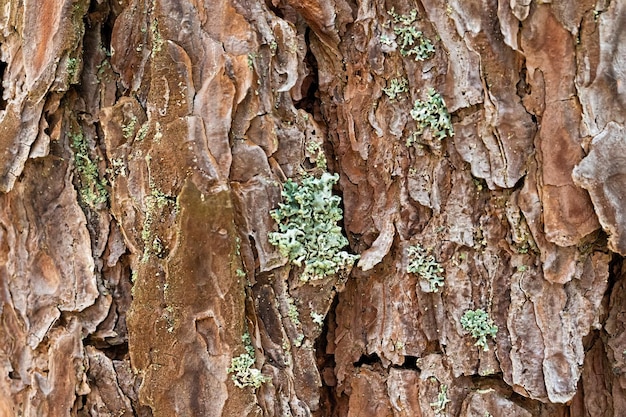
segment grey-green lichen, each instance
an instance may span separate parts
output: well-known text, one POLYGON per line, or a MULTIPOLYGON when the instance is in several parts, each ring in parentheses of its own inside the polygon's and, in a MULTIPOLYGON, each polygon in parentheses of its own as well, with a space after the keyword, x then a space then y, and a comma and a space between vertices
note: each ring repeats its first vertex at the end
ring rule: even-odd
POLYGON ((391 101, 393 101, 400 97, 402 94, 407 92, 408 80, 403 77, 395 78, 391 79, 387 87, 382 88, 383 92, 388 96, 391 101))
POLYGON ((302 324, 299 317, 299 313, 296 305, 295 304, 295 300, 291 297, 286 297, 287 304, 288 306, 288 310, 287 314, 289 319, 290 319, 294 326, 298 326, 302 324))
POLYGON ((313 322, 314 323, 321 327, 324 323, 325 315, 323 314, 318 313, 314 311, 310 311, 310 316, 313 322))
POLYGON ((433 56, 435 52, 434 44, 420 31, 415 26, 417 19, 417 10, 412 10, 409 14, 401 15, 397 13, 393 9, 387 12, 392 17, 394 25, 393 30, 396 36, 396 42, 400 49, 401 56, 414 56, 415 61, 422 61, 433 56))
POLYGON ((486 312, 482 309, 478 309, 476 310, 468 310, 461 318, 460 322, 463 328, 471 334, 477 340, 474 346, 481 346, 485 352, 489 350, 487 342, 487 336, 495 338, 498 328, 486 312))
POLYGON ((429 292, 438 292, 439 288, 444 286, 443 268, 435 259, 433 255, 429 254, 427 250, 418 244, 413 246, 408 247, 407 252, 409 262, 407 268, 407 272, 419 275, 429 283, 429 292))
POLYGON ((299 347, 301 347, 304 340, 304 334, 300 333, 299 333, 293 341, 294 346, 299 347))
POLYGON ((175 205, 176 201, 175 197, 169 196, 161 191, 150 181, 150 194, 145 197, 144 202, 146 210, 141 235, 144 247, 143 254, 141 260, 144 264, 148 261, 151 255, 159 256, 163 254, 165 250, 163 243, 158 236, 153 235, 152 229, 155 218, 158 218, 158 213, 170 203, 176 211, 175 205))
MULTIPOLYGON (((286 297, 287 307, 287 316, 291 322, 293 326, 297 329, 302 325, 298 309, 293 298, 289 296, 286 297)), ((304 339, 304 334, 298 333, 293 341, 294 346, 299 347, 301 346, 304 339)))
POLYGON ((76 58, 68 58, 67 61, 67 67, 66 65, 68 76, 71 84, 72 83, 77 83, 79 80, 77 76, 79 75, 78 70, 79 72, 80 63, 78 59, 76 58))
POLYGON ((443 416, 446 406, 450 401, 447 396, 447 385, 441 383, 437 399, 437 400, 429 404, 436 416, 443 416))
POLYGON ((136 136, 137 140, 140 141, 144 140, 148 132, 149 126, 148 122, 146 122, 142 124, 142 125, 139 129, 136 136))
POLYGON ((83 203, 92 208, 96 208, 108 201, 108 192, 106 186, 106 180, 100 177, 96 162, 91 158, 87 141, 82 131, 72 132, 68 134, 74 155, 74 165, 78 174, 79 185, 79 194, 83 203))
POLYGON ((437 139, 442 140, 447 137, 452 137, 454 132, 450 116, 444 101, 440 94, 430 87, 427 94, 427 99, 423 101, 418 99, 415 101, 413 109, 410 112, 411 117, 416 121, 418 135, 422 135, 426 129, 429 129, 433 137, 437 139))
POLYGON ((325 171, 327 168, 327 160, 324 153, 322 146, 319 142, 315 141, 309 141, 306 146, 307 152, 309 153, 309 157, 315 162, 317 167, 325 171))
POLYGON ((276 41, 274 40, 272 40, 269 45, 270 47, 270 52, 272 56, 275 56, 277 51, 278 45, 276 41))
POLYGON ((136 116, 132 116, 132 117, 128 123, 122 126, 122 130, 123 136, 125 139, 129 139, 133 137, 135 133, 135 128, 138 120, 136 116))
POLYGON ((114 158, 110 160, 111 164, 111 166, 107 171, 111 177, 118 176, 126 177, 127 174, 126 169, 126 164, 123 159, 124 158, 114 158))
POLYGON ((158 22, 155 18, 151 23, 151 27, 150 27, 152 35, 152 53, 160 52, 164 43, 164 41, 159 30, 158 26, 158 22))
POLYGON ((332 194, 332 187, 338 180, 339 176, 325 172, 319 177, 306 173, 299 184, 290 179, 285 183, 282 191, 283 203, 279 203, 279 208, 272 210, 271 215, 278 225, 279 231, 270 233, 268 237, 271 244, 277 246, 280 252, 294 265, 303 268, 300 279, 304 281, 319 279, 350 268, 359 256, 350 254, 342 249, 348 245, 348 240, 343 236, 341 228, 338 224, 344 217, 340 206, 341 198, 332 194))
POLYGON ((265 383, 271 381, 271 378, 262 374, 260 370, 253 368, 256 362, 254 349, 251 343, 250 335, 246 332, 242 337, 242 341, 246 352, 236 357, 232 358, 231 365, 227 370, 227 372, 232 374, 231 377, 235 386, 240 388, 251 387, 255 390, 265 383))

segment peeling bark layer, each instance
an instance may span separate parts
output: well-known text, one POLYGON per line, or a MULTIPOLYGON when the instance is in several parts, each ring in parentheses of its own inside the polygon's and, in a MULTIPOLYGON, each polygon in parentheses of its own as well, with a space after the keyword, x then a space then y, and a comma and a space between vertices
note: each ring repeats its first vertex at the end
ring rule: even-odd
POLYGON ((626 205, 626 81, 626 3, 618 1, 516 1, 188 0, 60 1, 4 0, 0 9, 0 287, 0 415, 43 416, 499 416, 620 416, 626 408, 626 288, 626 205), (340 175, 334 192, 342 197, 342 229, 359 261, 352 269, 303 282, 301 269, 267 239, 277 226, 270 213, 280 204, 287 180, 319 175, 325 169, 340 175), (461 323, 466 311, 484 309, 498 330, 478 345, 461 323), (444 285, 434 285, 426 272, 407 272, 416 252, 428 256, 444 285), (416 114, 438 92, 447 110, 426 126, 416 114), (450 115, 449 130, 438 130, 450 115), (237 378, 238 363, 246 374, 237 378))

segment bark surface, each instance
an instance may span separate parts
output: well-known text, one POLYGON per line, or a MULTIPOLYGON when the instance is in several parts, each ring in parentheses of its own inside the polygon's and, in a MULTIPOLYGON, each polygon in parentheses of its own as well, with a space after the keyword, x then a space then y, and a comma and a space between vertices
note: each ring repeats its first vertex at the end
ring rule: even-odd
MULTIPOLYGON (((399 416, 618 417, 626 410, 626 66, 626 1, 434 0, 0 0, 0 412, 0 416, 399 416), (339 175, 332 192, 341 198, 341 231, 350 242, 345 250, 360 257, 352 268, 311 276, 296 262, 269 237, 278 230, 276 209, 296 182, 324 177, 325 170, 339 175), (468 310, 486 312, 496 330, 477 340, 463 324, 468 310)), ((306 217, 298 222, 329 231, 334 223, 306 217)), ((313 193, 314 208, 331 201, 313 193)), ((316 240, 323 258, 327 237, 316 240)))

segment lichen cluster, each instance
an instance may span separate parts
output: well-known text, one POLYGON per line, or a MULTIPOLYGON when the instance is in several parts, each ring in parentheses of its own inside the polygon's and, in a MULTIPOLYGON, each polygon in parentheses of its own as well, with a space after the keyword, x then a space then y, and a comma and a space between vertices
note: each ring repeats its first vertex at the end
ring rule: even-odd
POLYGON ((232 374, 231 377, 235 386, 240 388, 251 387, 255 389, 259 388, 264 383, 269 382, 271 378, 262 374, 260 370, 253 368, 256 362, 254 349, 251 343, 250 335, 246 332, 242 337, 242 341, 246 352, 236 357, 232 358, 231 365, 227 370, 227 372, 232 374))
POLYGON ((128 124, 123 125, 122 128, 123 135, 124 139, 129 139, 133 137, 135 133, 135 128, 138 120, 136 116, 132 116, 128 124))
POLYGON ((171 205, 176 210, 177 210, 175 197, 169 196, 161 191, 150 181, 150 194, 146 196, 144 201, 146 210, 142 229, 141 236, 144 246, 143 255, 141 259, 141 263, 146 263, 152 254, 158 257, 162 255, 165 249, 162 241, 159 236, 153 234, 153 226, 160 213, 167 205, 171 205))
POLYGON ((392 18, 394 23, 393 30, 396 37, 396 42, 400 49, 401 56, 413 56, 416 61, 422 61, 431 57, 435 53, 435 49, 432 43, 423 33, 417 29, 415 25, 417 18, 417 12, 414 8, 409 14, 401 15, 397 13, 393 9, 387 12, 392 18))
POLYGON ((391 79, 387 87, 382 88, 383 92, 388 96, 391 101, 393 101, 400 97, 402 94, 407 92, 408 80, 402 77, 400 78, 395 78, 391 79))
MULTIPOLYGON (((384 33, 380 36, 380 43, 385 46, 383 50, 387 52, 399 49, 402 56, 407 57, 413 57, 417 62, 432 58, 435 53, 435 48, 432 42, 417 28, 418 14, 415 9, 407 14, 397 14, 393 8, 387 12, 392 18, 393 22, 385 24, 384 28, 392 27, 394 36, 384 33)), ((410 110, 410 115, 416 123, 417 130, 410 134, 406 142, 407 146, 421 146, 420 138, 427 130, 433 139, 442 140, 447 137, 452 137, 454 133, 449 113, 441 95, 431 87, 427 93, 427 98, 423 100, 417 99, 414 103, 413 109, 410 110)), ((383 88, 383 92, 393 101, 404 93, 408 92, 408 81, 404 78, 395 78, 390 80, 387 86, 383 88)))
POLYGON ((460 320, 461 326, 473 336, 477 340, 474 346, 481 346, 485 352, 489 350, 487 342, 487 336, 495 338, 498 328, 490 317, 483 309, 479 309, 475 310, 467 310, 460 320))
POLYGON ((447 395, 447 390, 448 388, 446 384, 441 384, 437 398, 437 400, 429 404, 432 408, 434 413, 437 417, 445 415, 445 409, 447 404, 451 402, 447 395))
POLYGON ((430 87, 427 94, 427 99, 423 101, 418 99, 415 101, 413 109, 410 112, 411 117, 416 121, 417 129, 416 134, 422 135, 426 129, 430 130, 432 137, 441 140, 447 137, 452 137, 454 132, 449 113, 441 95, 430 87))
POLYGON ((407 249, 409 262, 407 268, 407 272, 419 275, 429 283, 430 287, 428 292, 438 292, 439 288, 444 286, 443 268, 435 259, 433 255, 429 254, 427 250, 418 244, 417 245, 411 246, 407 249))
POLYGON ((72 149, 74 153, 74 165, 78 174, 78 181, 80 182, 79 191, 80 196, 83 203, 92 208, 96 208, 108 201, 108 192, 106 186, 106 180, 100 177, 97 164, 90 156, 89 146, 85 137, 82 131, 69 133, 69 136, 72 149))
POLYGON ((279 208, 272 211, 271 216, 278 224, 279 231, 270 233, 268 237, 270 243, 278 247, 281 253, 288 258, 291 264, 303 268, 300 279, 304 281, 320 279, 351 267, 358 256, 350 254, 342 249, 348 245, 347 239, 343 236, 341 228, 338 224, 343 218, 343 212, 339 206, 341 201, 340 197, 332 194, 332 186, 338 181, 339 175, 324 172, 319 178, 306 173, 299 184, 290 179, 285 183, 282 191, 283 203, 279 203, 279 208))

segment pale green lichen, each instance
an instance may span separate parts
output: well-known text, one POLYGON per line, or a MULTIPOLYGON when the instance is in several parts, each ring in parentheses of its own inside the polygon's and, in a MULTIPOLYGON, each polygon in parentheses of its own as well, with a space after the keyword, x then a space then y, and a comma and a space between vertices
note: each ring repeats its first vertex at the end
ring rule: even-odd
POLYGON ((142 229, 141 236, 144 246, 143 256, 141 260, 144 264, 148 261, 151 255, 160 256, 164 253, 165 248, 160 238, 153 235, 152 228, 155 218, 157 218, 158 212, 170 204, 174 205, 176 201, 175 197, 169 196, 161 191, 150 181, 150 194, 146 196, 144 202, 146 210, 142 229))
POLYGON ((447 137, 452 137, 454 132, 450 117, 444 101, 440 94, 431 88, 428 91, 428 98, 424 101, 417 99, 414 104, 413 108, 410 112, 411 117, 416 121, 418 135, 422 135, 426 129, 429 129, 433 137, 437 139, 442 140, 447 137))
POLYGON ((258 56, 258 54, 254 53, 248 53, 247 58, 247 64, 249 69, 252 70, 254 69, 254 62, 258 56))
POLYGON ((77 58, 68 58, 67 62, 67 66, 66 66, 70 82, 73 83, 78 81, 76 78, 78 74, 79 66, 79 62, 77 58))
POLYGON ((407 87, 408 83, 407 79, 402 77, 403 78, 397 78, 391 79, 388 86, 382 89, 384 93, 388 96, 391 101, 395 100, 408 91, 407 87))
POLYGON ((123 125, 122 128, 123 138, 128 139, 132 138, 135 132, 135 130, 136 124, 138 120, 136 116, 132 116, 128 124, 123 125))
POLYGON ((447 385, 441 383, 437 399, 437 400, 429 404, 436 416, 440 416, 444 415, 445 407, 450 401, 447 396, 447 385))
MULTIPOLYGON (((300 318, 299 312, 294 300, 291 296, 286 296, 287 308, 287 316, 293 325, 297 329, 302 324, 300 318)), ((294 346, 299 347, 301 346, 305 336, 301 333, 298 333, 296 337, 293 341, 294 346)))
POLYGON ((160 122, 157 121, 155 124, 155 132, 153 137, 153 141, 156 143, 160 143, 161 140, 163 136, 162 130, 160 122))
POLYGON ((242 337, 242 341, 246 352, 236 357, 232 358, 231 365, 227 370, 227 372, 232 374, 231 377, 235 386, 240 388, 251 387, 256 390, 258 388, 263 384, 271 381, 271 378, 262 374, 260 370, 253 368, 256 362, 255 357, 255 352, 252 346, 249 333, 246 332, 242 337))
POLYGON ((298 310, 294 300, 292 297, 287 297, 288 310, 287 315, 288 317, 294 325, 295 326, 299 326, 301 323, 298 310))
POLYGON ((80 196, 83 203, 92 208, 96 208, 108 201, 108 192, 106 186, 106 180, 100 177, 97 164, 91 157, 87 140, 81 130, 77 132, 72 132, 68 134, 74 155, 74 165, 78 174, 78 180, 80 184, 79 191, 80 196))
POLYGON ((396 36, 396 40, 402 56, 414 56, 415 61, 422 61, 433 56, 435 52, 434 44, 420 31, 415 26, 417 19, 417 10, 412 10, 409 14, 401 15, 397 13, 393 9, 387 12, 392 18, 394 23, 393 30, 396 36))
POLYGON ((306 146, 306 149, 312 159, 316 164, 317 167, 325 171, 327 168, 327 160, 323 150, 322 146, 319 142, 315 141, 309 141, 306 146))
POLYGON ((152 42, 152 53, 160 52, 164 43, 164 41, 159 30, 158 26, 158 22, 155 18, 151 24, 152 42))
POLYGON ((149 125, 148 122, 146 122, 142 124, 142 125, 139 129, 136 136, 137 140, 140 141, 144 140, 147 135, 149 129, 149 125))
POLYGON ((290 179, 285 183, 282 192, 283 200, 278 209, 272 210, 271 215, 278 225, 279 231, 270 233, 268 237, 271 244, 277 246, 280 252, 295 266, 302 267, 301 280, 306 281, 318 279, 331 275, 350 268, 359 256, 350 254, 342 249, 348 245, 348 240, 343 236, 341 228, 338 224, 343 218, 343 212, 340 206, 341 198, 332 194, 332 187, 338 180, 339 176, 325 172, 319 178, 306 173, 299 184, 290 179))
POLYGON ((282 346, 281 346, 285 354, 286 353, 290 353, 291 351, 291 346, 288 339, 283 339, 282 346))
POLYGON ((300 334, 302 333, 298 334, 296 338, 293 342, 294 346, 299 347, 301 347, 305 337, 304 334, 300 334))
POLYGON ((460 322, 463 328, 471 334, 477 340, 474 346, 481 346, 485 352, 489 350, 487 342, 487 335, 494 339, 497 333, 498 328, 486 312, 482 309, 478 309, 476 310, 468 310, 461 318, 460 322))
POLYGON ((409 262, 407 268, 407 272, 419 275, 429 283, 429 292, 438 292, 439 288, 444 286, 444 278, 442 275, 444 271, 443 267, 436 261, 433 255, 429 254, 427 250, 418 244, 407 248, 409 262))
POLYGON ((325 317, 325 315, 318 313, 314 311, 311 311, 310 314, 312 321, 319 326, 323 326, 325 317))
MULTIPOLYGON (((413 146, 421 150, 424 146, 421 140, 421 136, 415 132, 411 133, 413 134, 410 134, 406 141, 406 146, 408 147, 413 146)), ((414 174, 417 172, 412 172, 412 175, 416 175, 414 174)), ((412 169, 412 171, 415 171, 415 169, 412 169)))
POLYGON ((379 37, 381 43, 388 46, 392 46, 394 42, 393 41, 390 37, 384 34, 379 37))
POLYGON ((115 158, 111 159, 111 167, 107 172, 112 176, 119 176, 126 177, 127 174, 126 169, 126 165, 123 159, 124 158, 115 158))

